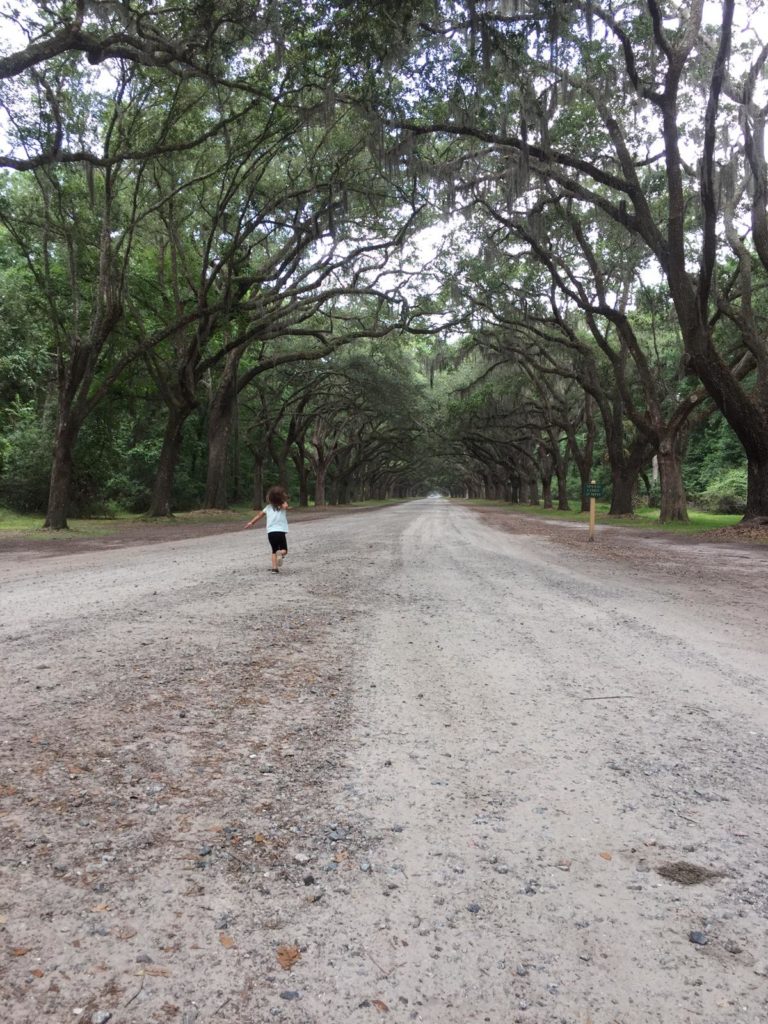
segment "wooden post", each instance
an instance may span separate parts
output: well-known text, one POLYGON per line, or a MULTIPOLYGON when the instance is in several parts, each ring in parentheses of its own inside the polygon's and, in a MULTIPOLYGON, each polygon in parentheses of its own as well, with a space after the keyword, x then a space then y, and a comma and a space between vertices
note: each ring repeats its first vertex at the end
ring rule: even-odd
POLYGON ((591 487, 590 491, 589 514, 589 533, 588 542, 594 542, 595 538, 596 497, 594 491, 596 482, 593 478, 590 482, 591 487))

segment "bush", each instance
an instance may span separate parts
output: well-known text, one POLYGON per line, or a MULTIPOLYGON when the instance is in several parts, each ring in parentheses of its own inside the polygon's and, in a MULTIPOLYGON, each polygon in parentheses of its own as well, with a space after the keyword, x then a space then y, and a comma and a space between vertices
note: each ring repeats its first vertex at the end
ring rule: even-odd
POLYGON ((710 482, 709 486, 698 495, 696 504, 704 511, 721 514, 740 514, 745 511, 747 498, 747 469, 737 468, 726 471, 710 482))
POLYGON ((52 444, 52 428, 32 405, 13 408, 13 426, 0 440, 0 503, 19 513, 42 513, 46 510, 49 490, 52 444))

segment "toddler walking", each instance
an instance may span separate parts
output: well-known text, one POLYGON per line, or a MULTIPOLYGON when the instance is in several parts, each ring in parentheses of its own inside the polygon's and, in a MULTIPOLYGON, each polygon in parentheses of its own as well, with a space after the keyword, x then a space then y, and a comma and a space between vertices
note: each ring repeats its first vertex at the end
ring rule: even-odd
POLYGON ((271 548, 271 569, 272 573, 278 573, 284 559, 287 555, 287 539, 288 525, 286 512, 289 507, 288 500, 288 495, 284 487, 275 485, 269 489, 267 496, 267 504, 264 509, 260 511, 245 525, 244 530, 252 527, 262 516, 266 515, 266 523, 267 535, 271 548))

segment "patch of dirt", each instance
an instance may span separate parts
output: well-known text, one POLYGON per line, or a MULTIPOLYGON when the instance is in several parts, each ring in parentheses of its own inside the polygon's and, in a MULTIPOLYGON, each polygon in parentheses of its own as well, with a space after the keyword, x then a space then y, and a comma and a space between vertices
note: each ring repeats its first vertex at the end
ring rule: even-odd
POLYGON ((665 878, 685 886, 696 885, 709 881, 725 877, 725 872, 710 869, 684 861, 676 861, 660 865, 656 869, 656 873, 665 878))

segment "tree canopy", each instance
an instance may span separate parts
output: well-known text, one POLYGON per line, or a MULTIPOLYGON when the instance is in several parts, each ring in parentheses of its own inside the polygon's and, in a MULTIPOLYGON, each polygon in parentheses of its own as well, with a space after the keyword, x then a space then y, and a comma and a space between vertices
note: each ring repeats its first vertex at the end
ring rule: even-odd
POLYGON ((335 0, 152 4, 107 0, 4 5, 5 42, 0 59, 0 302, 0 501, 20 509, 45 509, 49 527, 63 528, 71 510, 97 511, 119 506, 166 516, 175 508, 253 500, 278 479, 317 501, 443 491, 551 503, 566 507, 595 476, 610 485, 612 513, 628 514, 639 497, 659 504, 662 520, 685 519, 689 498, 768 519, 768 228, 765 138, 768 44, 758 5, 750 0, 688 3, 633 0, 578 4, 557 0, 412 0, 360 6, 335 0))

